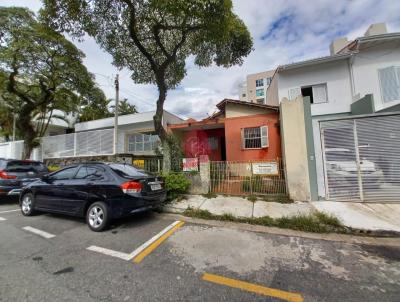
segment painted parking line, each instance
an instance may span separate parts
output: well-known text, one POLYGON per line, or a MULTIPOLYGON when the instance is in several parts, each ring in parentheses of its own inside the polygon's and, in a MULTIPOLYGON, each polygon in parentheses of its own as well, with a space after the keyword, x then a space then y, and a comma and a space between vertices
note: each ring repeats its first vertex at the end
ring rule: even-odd
POLYGON ((0 214, 13 212, 20 211, 20 209, 14 209, 16 210, 12 210, 0 211, 0 214))
POLYGON ((31 232, 42 237, 47 238, 45 239, 50 239, 55 237, 55 235, 49 233, 32 227, 28 226, 21 228, 27 231, 31 232))
POLYGON ((181 221, 176 221, 165 228, 160 232, 151 238, 132 252, 133 253, 125 253, 97 246, 91 246, 86 249, 92 251, 99 253, 101 253, 105 255, 114 257, 128 261, 134 259, 134 263, 138 263, 143 260, 143 258, 149 254, 174 232, 185 223, 181 221))
POLYGON ((2 217, 0 217, 0 221, 5 221, 8 220, 2 217))
POLYGON ((114 257, 122 259, 128 261, 132 259, 132 258, 129 254, 113 250, 104 248, 97 246, 91 246, 86 249, 92 251, 99 253, 101 253, 105 255, 114 257))
POLYGON ((149 240, 133 252, 134 256, 133 262, 138 263, 139 263, 148 255, 154 250, 163 242, 169 237, 178 229, 185 223, 182 221, 175 221, 175 222, 166 228, 158 234, 149 240))
POLYGON ((271 288, 266 287, 252 283, 246 282, 217 275, 205 273, 202 277, 203 280, 221 285, 224 285, 229 287, 236 288, 250 292, 262 295, 281 299, 286 301, 295 302, 303 302, 304 300, 300 294, 296 293, 288 292, 277 289, 271 288))

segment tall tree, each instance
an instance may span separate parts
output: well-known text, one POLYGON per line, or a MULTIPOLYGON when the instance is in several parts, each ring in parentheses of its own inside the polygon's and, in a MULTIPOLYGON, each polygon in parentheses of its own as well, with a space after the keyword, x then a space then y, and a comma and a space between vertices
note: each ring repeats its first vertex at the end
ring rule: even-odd
MULTIPOLYGON (((120 101, 119 100, 118 109, 118 114, 120 115, 133 114, 138 112, 135 105, 134 105, 130 103, 129 102, 126 98, 120 101)), ((111 108, 113 113, 115 112, 115 105, 113 105, 109 108, 111 108)))
POLYGON ((56 117, 58 110, 67 113, 77 111, 78 107, 91 93, 95 87, 94 78, 87 70, 82 62, 84 54, 80 51, 69 41, 65 37, 39 22, 33 13, 24 8, 10 7, 11 8, 0 7, 0 72, 5 76, 5 80, 0 83, 4 92, 4 102, 16 109, 17 117, 17 127, 24 140, 24 158, 29 158, 33 148, 39 144, 38 137, 45 133, 51 120, 56 117))
POLYGON ((180 83, 186 74, 185 61, 189 56, 193 56, 195 64, 202 67, 210 65, 214 63, 219 66, 227 67, 243 63, 243 57, 248 55, 252 48, 252 39, 245 25, 232 11, 232 0, 78 0, 44 0, 44 8, 41 13, 48 24, 60 31, 66 31, 75 36, 82 38, 86 33, 93 37, 101 47, 112 55, 116 66, 129 68, 132 72, 132 78, 136 83, 156 84, 159 92, 154 123, 155 129, 162 142, 164 157, 164 168, 168 169, 170 165, 170 158, 168 140, 168 135, 162 124, 163 108, 168 89, 172 89, 180 83))
POLYGON ((95 89, 91 96, 86 101, 81 107, 78 113, 78 117, 77 122, 83 122, 88 121, 105 118, 113 116, 113 115, 109 110, 109 104, 111 100, 106 99, 103 92, 99 89, 95 89))

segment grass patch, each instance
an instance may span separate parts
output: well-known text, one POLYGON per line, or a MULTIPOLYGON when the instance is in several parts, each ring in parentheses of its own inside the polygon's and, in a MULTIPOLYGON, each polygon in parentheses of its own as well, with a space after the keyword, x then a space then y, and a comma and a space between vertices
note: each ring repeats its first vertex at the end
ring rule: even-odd
POLYGON ((230 214, 218 215, 213 214, 206 210, 189 208, 183 213, 185 216, 203 219, 225 221, 229 221, 252 224, 253 225, 259 225, 276 227, 296 230, 317 233, 328 233, 332 232, 341 233, 349 233, 349 229, 342 225, 336 217, 317 212, 307 215, 301 215, 290 217, 284 217, 275 219, 267 216, 256 218, 237 218, 230 214))
POLYGON ((209 199, 214 198, 218 197, 216 196, 218 195, 212 192, 209 192, 205 194, 202 194, 203 197, 209 199))
POLYGON ((290 199, 288 195, 280 194, 282 195, 265 195, 261 197, 261 201, 262 200, 266 202, 274 202, 286 204, 292 203, 295 202, 291 199, 290 199))
POLYGON ((254 195, 250 195, 247 197, 247 201, 248 199, 249 201, 254 203, 255 202, 257 201, 257 197, 254 195))

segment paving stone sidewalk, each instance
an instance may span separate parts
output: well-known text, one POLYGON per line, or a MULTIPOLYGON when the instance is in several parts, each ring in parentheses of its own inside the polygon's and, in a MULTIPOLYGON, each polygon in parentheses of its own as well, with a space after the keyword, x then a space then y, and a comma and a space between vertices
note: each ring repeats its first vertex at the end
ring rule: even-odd
POLYGON ((187 195, 185 199, 177 202, 173 202, 165 206, 164 209, 166 212, 177 213, 183 213, 186 209, 190 208, 206 210, 213 214, 219 215, 226 214, 231 214, 236 217, 242 217, 247 218, 269 216, 273 218, 279 218, 285 216, 294 216, 302 214, 308 214, 315 211, 312 205, 306 202, 297 202, 289 204, 286 204, 274 202, 267 202, 258 200, 254 203, 242 197, 232 196, 218 196, 215 198, 207 198, 200 195, 187 195))

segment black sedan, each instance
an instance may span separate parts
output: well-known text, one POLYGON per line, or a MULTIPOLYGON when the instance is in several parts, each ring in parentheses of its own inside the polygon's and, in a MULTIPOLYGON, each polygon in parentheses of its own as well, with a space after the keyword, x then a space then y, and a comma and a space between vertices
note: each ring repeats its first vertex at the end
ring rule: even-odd
POLYGON ((44 175, 48 173, 48 169, 42 162, 36 161, 27 160, 5 159, 0 159, 0 198, 4 197, 17 196, 19 195, 23 187, 30 183, 39 179, 44 175))
POLYGON ((41 179, 24 187, 20 196, 20 203, 22 214, 26 216, 33 215, 35 211, 65 214, 80 217, 86 217, 86 221, 90 229, 94 231, 104 230, 112 219, 123 217, 131 214, 156 208, 166 199, 166 192, 163 179, 149 174, 128 164, 112 163, 87 163, 68 166, 63 169, 45 176, 41 179))

